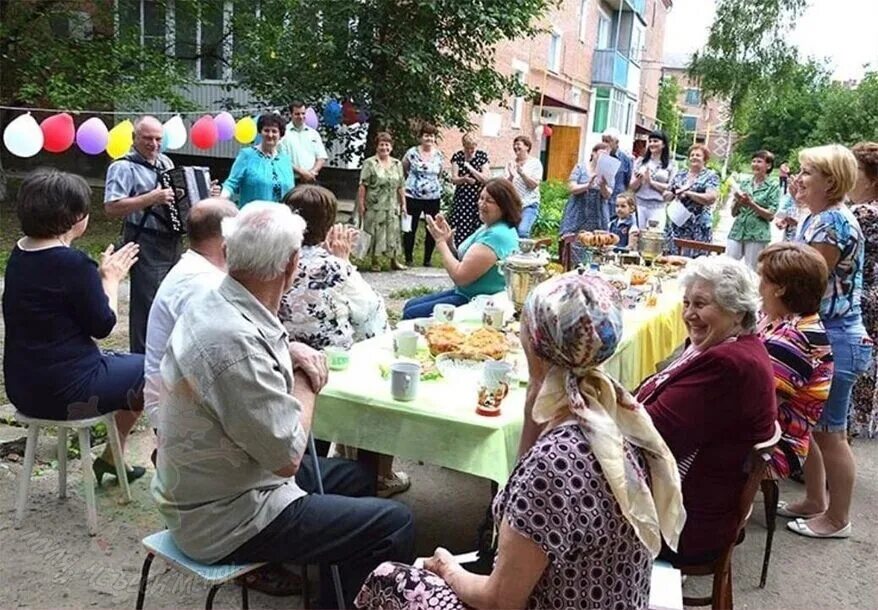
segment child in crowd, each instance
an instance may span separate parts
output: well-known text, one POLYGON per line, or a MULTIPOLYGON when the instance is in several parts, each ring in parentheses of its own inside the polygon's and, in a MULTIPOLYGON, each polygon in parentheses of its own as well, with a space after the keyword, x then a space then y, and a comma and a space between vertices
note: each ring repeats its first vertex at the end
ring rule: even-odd
POLYGON ((635 209, 635 201, 633 195, 626 193, 622 193, 617 196, 615 207, 616 213, 616 217, 609 223, 609 231, 619 237, 619 242, 616 247, 623 248, 628 248, 630 234, 638 229, 634 215, 635 209))
POLYGON ((796 202, 795 198, 796 192, 796 187, 795 182, 791 182, 788 186, 787 194, 782 197, 778 208, 774 217, 774 222, 775 226, 783 231, 783 241, 794 241, 800 219, 808 213, 796 202))

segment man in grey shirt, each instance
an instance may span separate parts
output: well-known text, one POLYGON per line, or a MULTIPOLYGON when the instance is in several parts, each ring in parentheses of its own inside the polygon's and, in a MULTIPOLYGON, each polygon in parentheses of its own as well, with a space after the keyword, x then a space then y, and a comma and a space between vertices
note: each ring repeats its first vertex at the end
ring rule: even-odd
POLYGON ((125 218, 121 237, 124 244, 133 240, 140 245, 138 260, 131 270, 129 317, 129 340, 131 353, 145 353, 146 327, 150 307, 159 285, 172 266, 180 259, 183 251, 182 235, 173 232, 158 210, 174 201, 173 189, 160 187, 159 173, 174 167, 173 162, 161 152, 163 126, 155 117, 144 116, 135 120, 133 151, 111 164, 107 171, 104 202, 107 215, 113 218, 125 218))
POLYGON ((175 326, 160 367, 164 391, 159 418, 160 449, 152 492, 167 526, 182 551, 201 562, 307 562, 321 565, 320 591, 321 607, 329 607, 334 599, 327 564, 339 563, 347 608, 370 571, 383 561, 410 561, 413 557, 413 527, 410 509, 397 502, 361 496, 374 495, 375 475, 353 461, 320 459, 326 496, 311 495, 317 485, 310 459, 304 459, 316 394, 320 389, 303 370, 292 365, 286 332, 276 317, 281 297, 294 281, 305 224, 284 205, 252 201, 237 217, 223 219, 228 275, 219 288, 194 296, 175 326))

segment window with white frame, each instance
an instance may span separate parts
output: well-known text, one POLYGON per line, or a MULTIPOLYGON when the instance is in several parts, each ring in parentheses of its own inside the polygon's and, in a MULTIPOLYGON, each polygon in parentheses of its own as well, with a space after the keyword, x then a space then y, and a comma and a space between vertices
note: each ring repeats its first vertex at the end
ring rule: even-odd
POLYGON ((586 42, 586 30, 587 20, 588 0, 580 0, 579 18, 578 37, 581 42, 586 42))
POLYGON ((683 130, 687 132, 691 132, 696 131, 698 117, 691 115, 684 115, 682 118, 682 124, 683 130))
POLYGON ((632 29, 631 39, 631 43, 628 56, 632 60, 639 63, 645 46, 645 28, 638 23, 635 23, 632 29))
POLYGON ((701 94, 699 89, 695 88, 688 88, 685 92, 685 104, 691 106, 697 106, 701 104, 701 94))
MULTIPOLYGON (((525 101, 523 96, 518 96, 514 98, 512 106, 512 119, 511 123, 513 128, 520 128, 524 110, 524 105, 525 101)), ((513 73, 516 79, 522 84, 526 84, 526 76, 528 69, 527 65, 517 61, 513 61, 513 73)))
POLYGON ((612 19, 602 11, 600 12, 598 24, 597 43, 596 49, 607 49, 611 48, 612 34, 612 19))
POLYGON ((562 36, 560 32, 556 30, 552 32, 549 46, 548 69, 553 72, 560 73, 562 60, 562 36))

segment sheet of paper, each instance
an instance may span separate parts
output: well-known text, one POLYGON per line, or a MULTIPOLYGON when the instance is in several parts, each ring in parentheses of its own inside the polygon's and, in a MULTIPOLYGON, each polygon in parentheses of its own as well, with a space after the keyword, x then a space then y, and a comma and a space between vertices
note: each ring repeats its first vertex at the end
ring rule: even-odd
POLYGON ((665 562, 657 561, 653 564, 649 601, 649 610, 683 610, 681 572, 665 562))
POLYGON ((668 216, 673 223, 678 227, 682 227, 693 215, 680 201, 675 199, 668 204, 667 211, 668 216))
POLYGON ((616 175, 621 164, 620 160, 608 154, 601 154, 598 160, 597 167, 597 171, 598 175, 603 177, 607 185, 614 187, 616 175))
MULTIPOLYGON (((478 551, 473 551, 463 554, 455 555, 454 559, 461 565, 474 562, 478 560, 478 551)), ((424 569, 424 561, 430 558, 424 557, 420 557, 415 560, 413 565, 415 568, 424 569)))

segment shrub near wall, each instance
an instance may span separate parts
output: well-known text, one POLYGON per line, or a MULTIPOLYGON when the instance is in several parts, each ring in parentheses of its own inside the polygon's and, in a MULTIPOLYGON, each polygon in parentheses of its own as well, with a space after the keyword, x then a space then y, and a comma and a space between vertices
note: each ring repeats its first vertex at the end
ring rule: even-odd
POLYGON ((567 182, 560 180, 541 181, 540 188, 541 199, 538 218, 531 233, 535 237, 559 237, 559 230, 563 212, 570 194, 567 182))

